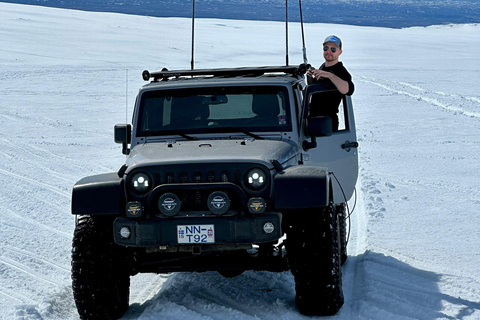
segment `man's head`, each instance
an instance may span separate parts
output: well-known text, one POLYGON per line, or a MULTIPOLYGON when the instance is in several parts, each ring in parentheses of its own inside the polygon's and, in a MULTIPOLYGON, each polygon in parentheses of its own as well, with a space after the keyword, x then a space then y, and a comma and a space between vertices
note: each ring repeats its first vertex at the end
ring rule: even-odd
POLYGON ((323 54, 326 62, 329 63, 333 63, 333 64, 337 62, 339 57, 342 52, 342 44, 341 40, 337 36, 333 35, 327 37, 324 41, 323 46, 324 53, 323 54))
POLYGON ((330 35, 332 36, 328 36, 324 41, 323 45, 327 44, 328 43, 332 43, 336 45, 341 51, 342 47, 342 44, 341 39, 334 35, 330 35))

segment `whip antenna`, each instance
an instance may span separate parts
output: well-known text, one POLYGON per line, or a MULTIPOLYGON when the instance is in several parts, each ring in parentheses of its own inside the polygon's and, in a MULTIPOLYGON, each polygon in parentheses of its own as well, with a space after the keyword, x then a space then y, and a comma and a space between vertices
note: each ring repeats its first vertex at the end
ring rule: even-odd
MULTIPOLYGON (((128 67, 125 72, 125 123, 126 127, 125 132, 125 141, 128 141, 128 138, 130 133, 128 129, 128 67)), ((126 152, 125 154, 128 159, 128 155, 129 151, 127 147, 127 144, 124 145, 124 150, 126 150, 126 152)))
POLYGON ((288 32, 288 0, 285 0, 285 19, 286 37, 286 66, 289 66, 289 55, 288 41, 289 37, 288 32))
MULTIPOLYGON (((125 109, 126 110, 125 117, 125 124, 128 124, 128 67, 126 70, 126 78, 125 83, 126 81, 126 86, 125 91, 126 89, 125 96, 125 104, 126 102, 125 109)), ((128 140, 128 133, 126 133, 126 140, 128 140)))
POLYGON ((305 64, 307 65, 308 63, 307 55, 306 54, 306 50, 304 33, 303 18, 302 8, 302 4, 301 0, 299 0, 300 18, 301 24, 301 28, 303 47, 303 59, 305 64))
POLYGON ((195 14, 195 0, 192 0, 192 36, 191 59, 191 70, 194 70, 194 38, 195 14))

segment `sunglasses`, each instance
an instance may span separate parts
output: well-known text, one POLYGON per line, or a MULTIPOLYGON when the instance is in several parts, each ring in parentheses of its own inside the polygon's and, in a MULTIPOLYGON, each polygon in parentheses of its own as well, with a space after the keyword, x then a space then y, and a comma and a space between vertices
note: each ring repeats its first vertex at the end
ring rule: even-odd
POLYGON ((324 46, 323 49, 324 51, 328 51, 330 48, 331 52, 335 53, 337 50, 337 48, 333 47, 324 46))

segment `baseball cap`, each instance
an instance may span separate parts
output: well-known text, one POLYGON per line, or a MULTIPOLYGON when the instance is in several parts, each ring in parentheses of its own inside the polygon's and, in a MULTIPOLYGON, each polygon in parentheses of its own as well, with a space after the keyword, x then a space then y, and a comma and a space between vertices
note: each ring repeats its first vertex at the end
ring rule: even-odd
POLYGON ((328 42, 331 42, 335 44, 341 49, 342 49, 342 44, 341 39, 334 35, 330 35, 332 36, 328 36, 324 41, 323 45, 328 42))

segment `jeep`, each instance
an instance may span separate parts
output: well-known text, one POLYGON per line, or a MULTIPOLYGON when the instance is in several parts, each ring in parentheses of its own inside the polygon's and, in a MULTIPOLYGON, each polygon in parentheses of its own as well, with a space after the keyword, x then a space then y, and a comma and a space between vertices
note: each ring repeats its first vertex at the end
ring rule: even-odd
POLYGON ((115 319, 121 317, 129 307, 130 276, 140 273, 200 272, 215 271, 226 277, 235 277, 247 270, 263 270, 273 272, 291 271, 295 281, 295 302, 300 313, 307 315, 331 315, 336 313, 344 303, 341 267, 346 258, 346 204, 353 195, 358 173, 357 147, 354 116, 351 97, 345 95, 339 107, 339 128, 332 128, 332 117, 309 117, 310 107, 321 107, 322 99, 336 90, 330 83, 321 83, 307 86, 305 80, 306 64, 298 66, 244 68, 144 71, 143 78, 149 82, 138 91, 131 124, 119 124, 114 127, 114 141, 121 144, 127 161, 118 171, 83 178, 74 185, 72 193, 72 212, 76 217, 72 254, 72 275, 74 297, 81 319, 115 319))

